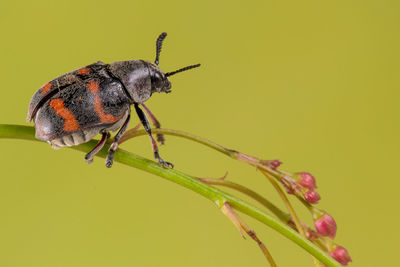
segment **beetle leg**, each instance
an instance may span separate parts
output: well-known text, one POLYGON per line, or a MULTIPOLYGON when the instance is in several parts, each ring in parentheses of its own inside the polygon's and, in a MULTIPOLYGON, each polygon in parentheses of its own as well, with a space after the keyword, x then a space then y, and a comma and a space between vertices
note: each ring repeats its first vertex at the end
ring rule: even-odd
POLYGON ((173 168, 174 165, 172 163, 164 161, 160 156, 159 153, 157 144, 153 137, 151 132, 151 128, 147 119, 144 113, 140 108, 138 104, 135 103, 134 105, 136 112, 142 123, 151 140, 152 144, 153 151, 154 153, 154 157, 158 160, 159 164, 163 166, 168 168, 169 167, 173 168))
POLYGON ((114 154, 118 147, 118 142, 121 137, 122 137, 128 126, 130 119, 130 109, 127 117, 124 123, 118 132, 115 136, 111 145, 109 149, 109 152, 106 161, 106 167, 109 168, 112 166, 114 157, 114 154))
POLYGON ((103 147, 106 142, 107 138, 109 137, 109 133, 104 131, 103 133, 102 131, 102 137, 101 139, 91 151, 85 155, 85 160, 87 163, 91 163, 92 162, 94 157, 103 147))
MULTIPOLYGON (((143 107, 150 118, 155 128, 157 129, 161 128, 161 124, 160 123, 155 116, 147 106, 143 103, 142 102, 142 107, 143 107)), ((157 141, 164 145, 165 139, 164 135, 162 134, 156 134, 157 138, 157 141)))

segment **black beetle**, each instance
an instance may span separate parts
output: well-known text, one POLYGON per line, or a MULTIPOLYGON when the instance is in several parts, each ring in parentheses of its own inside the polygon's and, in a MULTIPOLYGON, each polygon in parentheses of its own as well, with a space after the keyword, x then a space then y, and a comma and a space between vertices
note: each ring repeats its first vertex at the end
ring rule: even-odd
POLYGON ((157 144, 152 136, 151 128, 145 114, 139 106, 144 102, 155 92, 160 92, 170 93, 171 85, 167 77, 200 66, 199 64, 189 66, 164 74, 158 66, 162 43, 167 34, 163 32, 156 41, 156 58, 154 63, 142 60, 117 61, 110 64, 98 62, 63 75, 45 84, 35 93, 30 102, 27 119, 29 121, 34 120, 36 131, 36 138, 48 142, 55 149, 65 146, 72 146, 87 142, 100 132, 102 137, 98 144, 84 157, 89 164, 104 145, 110 132, 120 129, 113 139, 106 162, 107 168, 112 166, 114 153, 118 147, 118 141, 127 129, 130 119, 130 106, 134 105, 136 112, 152 142, 154 155, 161 165, 165 167, 174 167, 171 163, 164 161, 159 155, 157 144))

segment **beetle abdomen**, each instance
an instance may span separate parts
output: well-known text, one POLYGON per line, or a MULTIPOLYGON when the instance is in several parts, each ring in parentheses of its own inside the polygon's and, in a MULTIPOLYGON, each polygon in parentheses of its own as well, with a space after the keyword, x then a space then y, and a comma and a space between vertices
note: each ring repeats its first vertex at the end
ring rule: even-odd
POLYGON ((84 130, 81 130, 77 131, 72 134, 68 135, 48 141, 48 143, 53 147, 51 148, 57 149, 66 146, 70 147, 71 146, 78 145, 86 142, 92 139, 98 132, 96 131, 84 130))
MULTIPOLYGON (((54 149, 58 149, 65 146, 69 147, 77 145, 88 142, 98 134, 103 131, 110 131, 114 132, 120 128, 126 119, 129 113, 129 110, 127 110, 120 119, 113 124, 109 125, 99 125, 91 127, 84 129, 80 129, 70 134, 55 138, 51 138, 46 140, 54 149)), ((43 136, 37 136, 40 131, 36 131, 36 138, 43 140, 43 136)))

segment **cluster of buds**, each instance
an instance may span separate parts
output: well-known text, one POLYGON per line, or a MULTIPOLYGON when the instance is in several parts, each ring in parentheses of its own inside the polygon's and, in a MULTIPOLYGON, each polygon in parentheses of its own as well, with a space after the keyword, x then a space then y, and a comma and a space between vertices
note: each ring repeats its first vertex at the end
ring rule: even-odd
POLYGON ((310 173, 306 172, 301 172, 296 174, 295 173, 295 178, 297 178, 297 182, 299 183, 303 190, 302 191, 304 197, 307 202, 311 204, 317 204, 321 198, 320 195, 314 190, 317 188, 315 179, 310 173))
MULTIPOLYGON (((325 212, 314 207, 311 209, 313 215, 315 228, 320 235, 334 239, 336 235, 337 227, 336 223, 332 216, 325 212)), ((352 261, 350 256, 346 249, 331 242, 332 245, 330 246, 329 251, 330 255, 336 260, 343 265, 348 265, 348 263, 352 261)))
POLYGON ((280 180, 284 186, 289 194, 294 194, 305 199, 308 203, 313 204, 317 204, 321 198, 319 194, 314 190, 317 188, 315 179, 310 173, 306 172, 300 172, 293 175, 294 179, 290 176, 285 176, 280 180))
MULTIPOLYGON (((307 203, 309 208, 313 215, 315 231, 305 226, 306 231, 306 235, 309 240, 315 240, 319 238, 326 237, 327 250, 333 258, 343 265, 348 265, 348 263, 352 261, 346 249, 334 243, 333 239, 335 238, 337 229, 336 223, 332 216, 325 212, 314 207, 312 204, 317 204, 321 198, 317 191, 315 189, 317 188, 314 176, 307 172, 289 173, 277 168, 283 163, 278 160, 261 160, 255 157, 238 152, 236 156, 238 160, 248 163, 254 166, 264 166, 268 168, 272 171, 276 171, 280 173, 279 177, 288 194, 293 194, 307 203)), ((294 227, 294 222, 290 221, 289 223, 294 227)))
MULTIPOLYGON (((301 198, 302 197, 308 204, 317 204, 321 197, 315 190, 317 188, 314 176, 307 172, 301 172, 291 175, 286 175, 280 180, 289 194, 293 194, 301 198)), ((330 238, 332 240, 336 237, 337 226, 335 221, 331 215, 310 205, 310 209, 313 215, 315 230, 316 228, 317 234, 310 230, 310 235, 308 235, 309 240, 317 238, 317 235, 330 238)), ((337 245, 332 241, 330 241, 331 244, 328 250, 331 256, 336 260, 343 265, 348 265, 351 259, 346 249, 341 246, 337 245)))

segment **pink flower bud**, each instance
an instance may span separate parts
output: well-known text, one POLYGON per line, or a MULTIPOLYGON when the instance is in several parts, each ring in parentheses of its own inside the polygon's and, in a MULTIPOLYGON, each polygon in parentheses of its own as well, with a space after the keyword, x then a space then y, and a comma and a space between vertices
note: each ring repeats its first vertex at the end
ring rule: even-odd
POLYGON ((328 236, 333 239, 334 238, 336 234, 337 226, 335 221, 329 214, 325 213, 313 222, 315 226, 317 231, 323 236, 328 236))
POLYGON ((279 167, 282 163, 281 161, 277 160, 261 160, 261 162, 262 164, 272 168, 275 169, 279 167))
POLYGON ((281 161, 277 160, 272 160, 271 165, 275 168, 279 167, 282 163, 281 161))
POLYGON ((304 187, 312 190, 318 187, 316 185, 315 179, 310 173, 306 172, 301 172, 299 173, 298 174, 299 178, 298 179, 299 184, 304 187))
POLYGON ((316 191, 312 190, 308 190, 304 195, 304 197, 308 203, 313 204, 317 204, 318 202, 321 198, 320 196, 316 191))
POLYGON ((336 246, 334 250, 331 252, 330 253, 331 257, 332 257, 336 260, 343 265, 347 266, 349 262, 353 261, 352 260, 349 254, 345 248, 341 246, 336 246))

